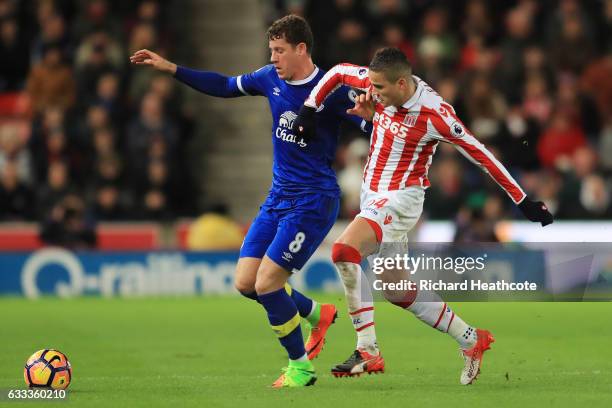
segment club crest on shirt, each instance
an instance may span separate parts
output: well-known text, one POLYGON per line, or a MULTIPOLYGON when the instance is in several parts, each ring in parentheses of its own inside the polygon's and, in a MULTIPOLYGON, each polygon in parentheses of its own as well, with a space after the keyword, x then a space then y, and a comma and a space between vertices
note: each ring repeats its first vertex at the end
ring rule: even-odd
POLYGON ((418 117, 418 113, 407 113, 405 117, 402 122, 404 124, 409 127, 414 127, 417 121, 418 117))
POLYGON ((293 125, 294 120, 297 118, 297 114, 292 111, 286 111, 280 115, 279 121, 275 133, 276 138, 280 139, 286 142, 293 143, 297 144, 300 147, 306 147, 307 144, 302 137, 298 140, 297 136, 292 133, 291 132, 293 125))

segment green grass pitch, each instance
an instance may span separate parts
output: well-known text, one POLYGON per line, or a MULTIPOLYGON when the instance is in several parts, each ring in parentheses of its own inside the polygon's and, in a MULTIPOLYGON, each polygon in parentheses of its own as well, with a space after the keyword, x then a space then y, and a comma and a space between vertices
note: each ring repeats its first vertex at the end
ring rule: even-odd
MULTIPOLYGON (((492 330, 497 340, 486 355, 482 373, 473 386, 461 387, 458 382, 462 362, 454 341, 419 322, 410 314, 387 304, 378 304, 376 313, 378 338, 387 363, 386 374, 336 380, 328 373, 331 366, 347 357, 354 347, 354 333, 346 314, 343 296, 323 295, 314 297, 338 304, 341 316, 330 330, 326 347, 315 362, 320 377, 313 388, 276 390, 269 387, 286 363, 284 352, 269 327, 263 310, 255 303, 236 296, 187 298, 121 299, 85 298, 68 300, 44 299, 35 301, 13 298, 0 298, 0 389, 23 388, 22 367, 28 356, 40 348, 56 348, 67 354, 73 365, 73 380, 66 405, 92 407, 149 407, 153 406, 200 407, 266 407, 283 405, 311 407, 343 406, 382 407, 428 406, 513 407, 612 406, 612 303, 466 303, 452 305, 467 322, 492 330)), ((27 402, 21 404, 0 399, 0 406, 33 406, 27 402)))

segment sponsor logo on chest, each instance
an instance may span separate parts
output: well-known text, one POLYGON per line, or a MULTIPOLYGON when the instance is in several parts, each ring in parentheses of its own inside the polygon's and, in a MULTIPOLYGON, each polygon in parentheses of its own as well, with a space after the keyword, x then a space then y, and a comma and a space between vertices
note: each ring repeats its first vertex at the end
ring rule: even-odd
POLYGON ((297 136, 292 133, 293 121, 297 118, 297 114, 291 111, 286 111, 280 116, 278 125, 275 132, 275 137, 289 143, 294 143, 303 148, 307 146, 306 140, 305 142, 303 138, 297 136))
POLYGON ((404 118, 400 121, 396 119, 392 119, 392 117, 383 112, 376 112, 373 119, 374 123, 392 134, 401 138, 405 138, 408 136, 410 128, 414 127, 416 125, 418 117, 418 113, 410 113, 406 114, 404 118))

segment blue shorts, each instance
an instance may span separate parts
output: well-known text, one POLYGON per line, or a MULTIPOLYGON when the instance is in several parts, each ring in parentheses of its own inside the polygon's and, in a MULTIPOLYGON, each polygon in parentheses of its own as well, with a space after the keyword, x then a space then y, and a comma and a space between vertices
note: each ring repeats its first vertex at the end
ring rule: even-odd
POLYGON ((291 273, 299 271, 325 238, 337 218, 339 210, 339 198, 313 193, 297 198, 281 198, 276 194, 270 193, 253 222, 245 238, 240 251, 240 257, 249 257, 262 258, 266 255, 279 265, 291 273))

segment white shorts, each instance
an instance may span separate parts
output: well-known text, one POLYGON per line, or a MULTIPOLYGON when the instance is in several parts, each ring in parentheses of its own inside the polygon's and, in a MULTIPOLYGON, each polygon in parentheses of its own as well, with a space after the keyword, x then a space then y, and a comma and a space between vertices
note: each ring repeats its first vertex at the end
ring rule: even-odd
POLYGON ((377 223, 382 229, 382 242, 391 243, 408 242, 408 232, 416 225, 422 213, 425 194, 425 189, 419 186, 411 186, 402 190, 374 192, 366 188, 362 188, 361 195, 360 212, 357 216, 371 220, 377 223))

